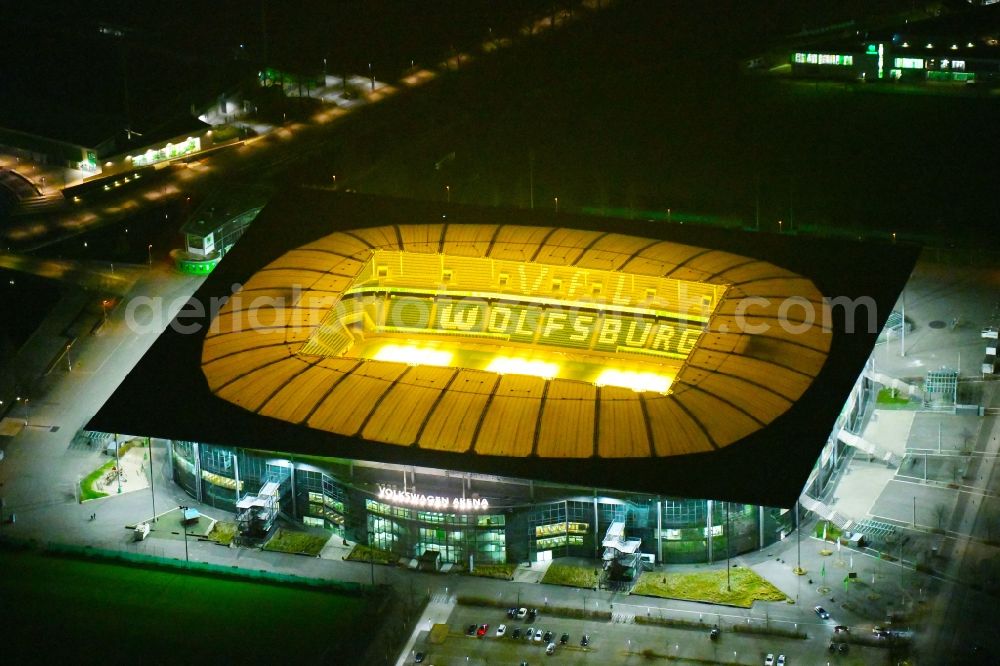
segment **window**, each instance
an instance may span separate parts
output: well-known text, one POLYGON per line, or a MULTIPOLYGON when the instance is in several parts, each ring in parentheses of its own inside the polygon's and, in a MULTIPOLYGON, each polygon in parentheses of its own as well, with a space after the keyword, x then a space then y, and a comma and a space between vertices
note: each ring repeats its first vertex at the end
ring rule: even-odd
POLYGON ((805 53, 798 52, 793 54, 792 58, 792 62, 799 64, 812 64, 842 66, 853 66, 853 55, 805 53))
POLYGON ((905 58, 896 57, 894 60, 894 67, 904 69, 920 69, 924 68, 924 60, 920 58, 905 58))

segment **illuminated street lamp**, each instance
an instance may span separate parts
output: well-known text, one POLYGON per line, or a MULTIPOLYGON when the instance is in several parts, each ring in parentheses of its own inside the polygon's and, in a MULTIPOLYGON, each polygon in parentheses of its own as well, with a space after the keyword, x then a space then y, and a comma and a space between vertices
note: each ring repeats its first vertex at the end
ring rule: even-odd
POLYGON ((30 399, 26 397, 24 398, 17 396, 15 400, 17 402, 23 402, 25 407, 24 426, 28 426, 30 418, 30 409, 29 405, 30 399))
POLYGON ((559 211, 559 199, 558 197, 554 197, 555 212, 558 213, 559 211))
POLYGON ((103 299, 102 301, 103 321, 106 326, 107 323, 107 307, 109 303, 108 299, 103 299))
POLYGON ((148 264, 151 268, 152 261, 151 252, 153 245, 149 244, 147 248, 148 256, 148 264))
POLYGON ((446 185, 445 187, 446 191, 446 201, 450 203, 450 185, 446 185))

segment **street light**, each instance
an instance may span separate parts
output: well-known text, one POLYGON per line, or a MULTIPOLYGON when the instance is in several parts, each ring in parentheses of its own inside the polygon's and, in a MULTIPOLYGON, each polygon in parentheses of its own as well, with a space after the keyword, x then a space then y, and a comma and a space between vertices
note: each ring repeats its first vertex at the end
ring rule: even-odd
MULTIPOLYGON (((27 411, 28 399, 19 396, 15 396, 15 404, 20 402, 24 402, 26 410, 26 414, 24 420, 24 425, 27 426, 28 424, 28 416, 27 411)), ((0 406, 2 406, 4 402, 0 401, 0 406)))
POLYGON ((446 191, 446 199, 450 204, 450 185, 445 185, 446 191))
POLYGON ((370 557, 371 575, 371 584, 374 588, 375 582, 374 553, 374 529, 370 525, 368 532, 368 545, 370 557))
POLYGON ((559 211, 559 199, 558 197, 554 197, 555 211, 557 214, 559 211))
POLYGON ((151 268, 152 259, 151 255, 151 251, 153 246, 152 244, 149 244, 147 248, 148 256, 148 264, 151 268))
POLYGON ((103 321, 106 326, 107 323, 107 307, 109 303, 108 299, 103 299, 102 302, 103 317, 103 321))
POLYGON ((181 526, 184 537, 185 553, 185 558, 186 562, 189 562, 189 555, 185 522, 185 513, 189 507, 185 506, 179 506, 178 508, 182 511, 181 520, 181 526))

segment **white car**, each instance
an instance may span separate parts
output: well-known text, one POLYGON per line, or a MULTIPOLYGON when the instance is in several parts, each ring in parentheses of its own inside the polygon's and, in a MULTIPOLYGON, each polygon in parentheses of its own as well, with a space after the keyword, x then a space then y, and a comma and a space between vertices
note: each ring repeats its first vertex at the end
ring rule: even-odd
POLYGON ((785 659, 785 655, 781 654, 779 654, 776 664, 776 666, 785 666, 786 661, 785 659))
POLYGON ((500 624, 502 625, 499 625, 496 631, 496 635, 497 637, 501 637, 505 635, 506 631, 507 628, 505 624, 500 624))
POLYGON ((527 608, 522 607, 517 610, 516 617, 518 620, 522 620, 526 617, 528 612, 527 608))
POLYGON ((541 629, 537 629, 533 640, 536 642, 541 642, 543 639, 543 632, 541 629))
POLYGON ((775 659, 773 653, 769 653, 766 657, 764 663, 765 666, 774 666, 775 663, 775 659))
POLYGON ((546 655, 550 655, 554 654, 556 648, 556 644, 553 642, 551 642, 547 645, 546 650, 546 655))

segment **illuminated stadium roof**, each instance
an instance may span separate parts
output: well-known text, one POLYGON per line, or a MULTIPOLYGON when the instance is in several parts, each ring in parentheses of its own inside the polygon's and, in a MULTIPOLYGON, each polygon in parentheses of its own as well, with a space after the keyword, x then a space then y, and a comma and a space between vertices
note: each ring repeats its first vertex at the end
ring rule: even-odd
POLYGON ((726 446, 767 425, 791 406, 821 369, 833 335, 816 325, 805 332, 770 325, 758 335, 742 332, 776 320, 781 303, 793 296, 822 311, 822 296, 809 280, 765 262, 717 250, 599 231, 504 225, 422 224, 339 231, 288 252, 253 275, 219 314, 215 329, 206 338, 201 362, 213 394, 258 414, 366 440, 457 453, 506 456, 635 458, 705 452, 726 446), (733 313, 746 297, 767 297, 767 302, 748 310, 745 326, 737 326, 733 313), (628 378, 664 378, 659 392, 633 390, 628 378), (252 304, 260 296, 275 297, 265 310, 252 304))
POLYGON ((796 496, 878 332, 843 335, 823 296, 872 297, 880 327, 914 261, 914 251, 852 244, 667 225, 643 227, 631 221, 482 209, 297 189, 267 206, 245 239, 198 291, 201 301, 236 292, 199 335, 166 332, 91 424, 93 428, 274 450, 412 464, 692 496, 724 497, 779 505, 796 496), (881 279, 863 280, 843 259, 849 252, 863 260, 880 261, 881 279), (165 385, 154 398, 139 388, 153 379, 165 385))

